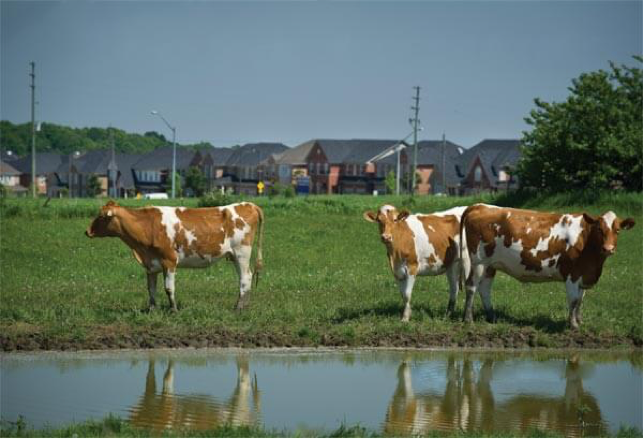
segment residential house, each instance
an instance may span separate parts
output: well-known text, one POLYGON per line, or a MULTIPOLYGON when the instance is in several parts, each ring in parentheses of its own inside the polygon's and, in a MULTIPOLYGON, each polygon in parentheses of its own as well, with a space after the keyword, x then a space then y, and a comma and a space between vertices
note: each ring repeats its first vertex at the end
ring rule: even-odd
POLYGON ((0 160, 0 184, 9 192, 18 195, 23 195, 27 192, 27 188, 20 184, 20 179, 21 173, 16 169, 8 163, 0 160))
MULTIPOLYGON (((62 161, 62 155, 58 153, 48 152, 38 152, 36 155, 36 179, 37 195, 54 196, 58 185, 58 180, 56 176, 56 172, 62 161)), ((16 160, 11 164, 15 169, 20 172, 20 185, 26 188, 30 188, 32 183, 32 155, 27 155, 16 160)))
POLYGON ((265 143, 251 143, 232 148, 232 152, 227 160, 223 177, 230 177, 235 192, 253 195, 257 193, 257 183, 262 180, 265 184, 269 182, 269 178, 274 178, 277 165, 275 161, 275 156, 288 150, 287 146, 281 143, 265 143))
POLYGON ((518 187, 518 182, 512 171, 521 157, 520 140, 508 139, 485 139, 463 153, 459 160, 456 168, 458 175, 461 179, 461 194, 477 193, 483 191, 492 191, 512 189, 518 187))
MULTIPOLYGON (((165 192, 167 187, 171 187, 171 174, 173 163, 173 147, 165 146, 154 150, 142 156, 137 162, 133 164, 132 168, 136 190, 141 193, 165 192)), ((203 159, 203 155, 197 151, 183 147, 176 147, 176 172, 179 174, 185 173, 191 166, 195 166, 199 167, 203 159)))
MULTIPOLYGON (((464 150, 461 146, 447 140, 425 140, 418 142, 417 163, 417 170, 416 172, 419 176, 416 193, 420 195, 444 193, 451 195, 457 195, 461 179, 457 173, 456 166, 464 150)), ((413 150, 411 146, 407 150, 409 157, 413 157, 413 150)))

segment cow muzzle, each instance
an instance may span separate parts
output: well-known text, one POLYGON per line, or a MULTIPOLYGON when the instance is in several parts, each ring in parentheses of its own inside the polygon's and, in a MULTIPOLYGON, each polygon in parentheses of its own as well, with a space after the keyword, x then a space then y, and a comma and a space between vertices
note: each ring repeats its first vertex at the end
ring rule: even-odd
POLYGON ((93 238, 94 236, 94 234, 90 231, 92 230, 88 229, 85 231, 85 235, 89 238, 93 238))
POLYGON ((607 245, 603 247, 603 253, 607 254, 608 255, 613 255, 615 252, 615 246, 613 245, 607 245))
POLYGON ((388 243, 392 243, 393 237, 392 239, 392 235, 388 234, 382 234, 381 237, 381 241, 386 244, 388 243))

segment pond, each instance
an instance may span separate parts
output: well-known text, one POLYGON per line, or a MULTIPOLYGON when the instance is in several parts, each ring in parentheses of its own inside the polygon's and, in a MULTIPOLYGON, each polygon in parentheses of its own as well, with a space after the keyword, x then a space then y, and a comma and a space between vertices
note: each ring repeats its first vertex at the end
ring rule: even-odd
POLYGON ((500 431, 525 430, 531 427, 556 430, 567 436, 596 435, 602 432, 615 432, 621 424, 643 428, 643 358, 640 352, 618 354, 602 352, 494 352, 371 350, 257 350, 154 350, 89 353, 3 354, 0 365, 0 413, 4 421, 15 421, 20 414, 30 426, 58 425, 116 414, 135 425, 160 429, 172 427, 210 428, 226 424, 255 425, 289 431, 330 431, 344 423, 350 426, 357 424, 382 433, 401 435, 421 435, 430 430, 500 431))

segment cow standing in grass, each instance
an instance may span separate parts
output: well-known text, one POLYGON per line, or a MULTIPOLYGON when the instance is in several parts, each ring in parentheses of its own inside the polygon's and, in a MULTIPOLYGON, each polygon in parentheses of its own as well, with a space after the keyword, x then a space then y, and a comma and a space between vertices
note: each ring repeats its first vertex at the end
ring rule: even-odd
POLYGON ((390 267, 399 287, 404 303, 402 321, 409 321, 411 314, 411 297, 414 284, 417 276, 447 274, 450 296, 447 311, 448 315, 453 312, 459 287, 458 282, 461 264, 465 273, 469 272, 468 251, 460 252, 460 218, 466 207, 458 207, 442 212, 438 212, 428 215, 418 214, 412 215, 407 211, 398 212, 394 206, 384 205, 376 213, 369 211, 362 214, 366 220, 378 224, 382 241, 386 247, 390 267))
POLYGON ((175 298, 175 273, 177 268, 205 268, 224 257, 228 257, 234 262, 240 281, 240 293, 236 309, 244 308, 253 282, 253 275, 250 265, 255 234, 258 230, 258 241, 254 272, 256 277, 262 266, 263 211, 252 203, 243 203, 211 208, 157 207, 153 206, 135 209, 124 208, 109 200, 85 232, 88 237, 118 237, 132 249, 134 257, 146 269, 150 309, 154 308, 158 272, 163 272, 166 292, 173 312, 177 310, 175 298))
POLYGON ((565 282, 569 309, 569 325, 576 330, 582 321, 581 306, 585 289, 592 288, 599 280, 605 260, 615 253, 619 231, 633 228, 635 222, 631 217, 621 221, 611 210, 598 217, 587 214, 560 214, 499 207, 482 204, 477 204, 467 208, 462 217, 462 233, 470 254, 471 270, 466 282, 465 321, 473 321, 473 296, 479 291, 488 320, 494 321, 495 317, 491 301, 491 288, 496 270, 500 270, 522 282, 534 282, 557 281, 565 282))

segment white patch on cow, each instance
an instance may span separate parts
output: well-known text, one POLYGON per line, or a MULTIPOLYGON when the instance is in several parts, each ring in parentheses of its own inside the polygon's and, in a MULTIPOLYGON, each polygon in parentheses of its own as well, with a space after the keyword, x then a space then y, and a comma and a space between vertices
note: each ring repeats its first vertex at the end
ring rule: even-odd
POLYGON ((616 214, 611 211, 607 211, 602 217, 606 224, 609 229, 611 230, 613 226, 613 224, 616 218, 616 214))
POLYGON ((430 225, 427 227, 433 232, 435 232, 435 229, 430 225))
POLYGON ((529 234, 531 231, 532 230, 531 227, 528 227, 526 231, 526 234, 529 234))
POLYGON ((510 210, 509 213, 508 211, 506 217, 507 219, 510 218, 511 214, 510 210))
POLYGON ((180 220, 176 214, 177 208, 173 207, 163 206, 155 206, 155 208, 159 210, 162 216, 161 223, 166 229, 166 234, 169 239, 171 243, 174 243, 176 234, 176 226, 178 223, 180 231, 180 220))
POLYGON ((533 256, 537 256, 540 251, 544 252, 548 251, 550 242, 553 240, 566 240, 566 250, 574 246, 582 232, 582 228, 581 224, 582 216, 575 217, 566 213, 560 217, 559 221, 550 228, 549 233, 545 238, 540 237, 536 247, 530 250, 530 252, 533 256), (565 224, 566 221, 570 224, 565 224))
POLYGON ((388 212, 396 210, 397 209, 393 206, 389 205, 382 205, 380 209, 380 213, 384 215, 387 215, 388 212))
POLYGON ((416 253, 416 257, 418 261, 418 270, 419 274, 436 274, 444 271, 443 262, 439 257, 425 230, 422 222, 418 219, 418 215, 410 215, 405 221, 413 233, 416 253), (431 265, 428 264, 428 258, 434 257, 435 263, 431 265))
POLYGON ((192 242, 196 241, 196 237, 193 232, 187 229, 184 229, 185 236, 188 243, 188 249, 192 244, 192 242))

